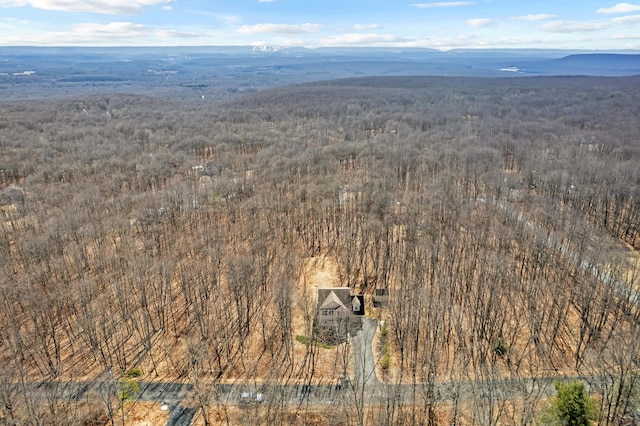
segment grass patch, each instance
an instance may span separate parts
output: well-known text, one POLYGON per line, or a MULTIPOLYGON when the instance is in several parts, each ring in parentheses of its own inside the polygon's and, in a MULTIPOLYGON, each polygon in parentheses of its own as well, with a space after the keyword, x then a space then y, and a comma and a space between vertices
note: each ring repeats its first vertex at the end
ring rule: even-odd
POLYGON ((391 365, 391 351, 388 332, 387 324, 386 323, 381 326, 380 331, 380 336, 382 348, 382 352, 381 367, 385 371, 389 369, 391 365))
POLYGON ((297 335, 296 338, 297 341, 302 343, 307 344, 311 343, 319 347, 326 349, 332 349, 335 347, 334 346, 314 340, 313 341, 310 337, 301 335, 297 335))

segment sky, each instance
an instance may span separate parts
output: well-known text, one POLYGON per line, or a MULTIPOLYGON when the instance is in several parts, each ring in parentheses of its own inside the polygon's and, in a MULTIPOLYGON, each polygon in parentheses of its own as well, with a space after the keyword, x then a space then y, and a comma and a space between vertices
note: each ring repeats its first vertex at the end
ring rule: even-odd
POLYGON ((617 2, 582 0, 480 0, 458 1, 386 0, 49 0, 0 0, 0 46, 234 46, 274 46, 315 48, 332 46, 351 47, 391 47, 402 48, 419 47, 446 50, 456 48, 522 48, 607 50, 640 49, 640 2, 617 2))

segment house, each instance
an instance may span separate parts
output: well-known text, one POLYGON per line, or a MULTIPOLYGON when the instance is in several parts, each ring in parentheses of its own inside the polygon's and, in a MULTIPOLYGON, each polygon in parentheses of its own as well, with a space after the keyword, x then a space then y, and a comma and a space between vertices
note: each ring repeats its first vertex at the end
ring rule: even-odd
POLYGON ((332 334, 336 337, 341 338, 349 333, 353 334, 362 328, 362 319, 365 312, 364 295, 355 295, 351 293, 351 289, 347 287, 335 287, 333 288, 319 288, 315 327, 319 334, 332 334))

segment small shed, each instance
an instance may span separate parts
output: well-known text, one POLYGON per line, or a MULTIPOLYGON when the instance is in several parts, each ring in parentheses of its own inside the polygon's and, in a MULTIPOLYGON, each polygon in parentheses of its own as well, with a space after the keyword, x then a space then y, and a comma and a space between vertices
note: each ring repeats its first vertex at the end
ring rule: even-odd
POLYGON ((384 306, 388 305, 389 297, 389 292, 387 288, 377 288, 374 290, 373 303, 375 307, 384 306))

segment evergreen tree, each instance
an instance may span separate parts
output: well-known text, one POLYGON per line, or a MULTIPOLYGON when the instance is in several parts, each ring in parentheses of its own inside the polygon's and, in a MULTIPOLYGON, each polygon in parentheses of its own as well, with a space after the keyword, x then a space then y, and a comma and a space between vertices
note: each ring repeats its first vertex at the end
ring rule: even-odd
POLYGON ((539 422, 542 425, 584 426, 590 426, 592 421, 596 421, 598 417, 598 411, 595 401, 588 394, 584 383, 578 380, 574 380, 567 383, 558 381, 554 383, 557 395, 548 407, 544 409, 539 422))

